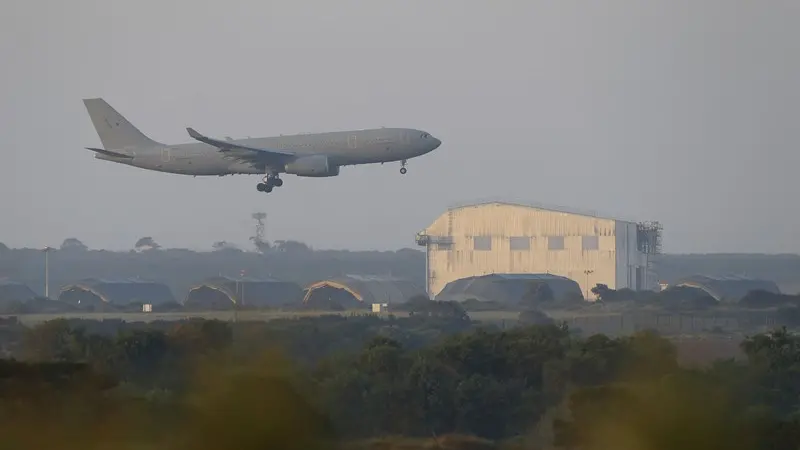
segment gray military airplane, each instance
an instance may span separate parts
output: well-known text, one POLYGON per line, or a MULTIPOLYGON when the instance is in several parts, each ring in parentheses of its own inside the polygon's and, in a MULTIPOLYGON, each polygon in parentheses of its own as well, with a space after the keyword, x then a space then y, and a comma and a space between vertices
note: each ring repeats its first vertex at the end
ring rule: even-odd
POLYGON ((430 152, 441 146, 441 141, 424 131, 405 128, 385 128, 241 139, 218 140, 203 135, 191 128, 187 128, 188 136, 199 142, 184 144, 161 144, 146 136, 101 98, 82 100, 104 148, 87 148, 95 153, 96 158, 150 170, 196 176, 219 176, 239 174, 264 174, 263 181, 256 186, 259 192, 270 192, 284 183, 279 174, 283 173, 306 177, 329 177, 339 175, 341 166, 394 162, 401 161, 400 173, 405 175, 407 160, 430 152))

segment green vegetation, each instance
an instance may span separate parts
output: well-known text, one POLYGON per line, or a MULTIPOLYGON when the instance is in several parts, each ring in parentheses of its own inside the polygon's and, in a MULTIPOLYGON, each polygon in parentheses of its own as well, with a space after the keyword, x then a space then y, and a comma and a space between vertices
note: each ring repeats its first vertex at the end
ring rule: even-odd
POLYGON ((0 427, 6 448, 127 448, 168 449, 272 448, 413 449, 432 448, 473 449, 574 448, 591 449, 788 449, 800 446, 800 424, 795 420, 800 409, 800 337, 782 329, 748 338, 741 343, 742 360, 709 361, 703 369, 680 367, 676 344, 649 331, 615 339, 602 335, 580 337, 561 324, 523 325, 504 330, 471 321, 455 308, 445 306, 399 318, 331 316, 233 324, 209 320, 140 323, 54 320, 29 328, 7 321, 0 336, 15 359, 0 361, 0 427))

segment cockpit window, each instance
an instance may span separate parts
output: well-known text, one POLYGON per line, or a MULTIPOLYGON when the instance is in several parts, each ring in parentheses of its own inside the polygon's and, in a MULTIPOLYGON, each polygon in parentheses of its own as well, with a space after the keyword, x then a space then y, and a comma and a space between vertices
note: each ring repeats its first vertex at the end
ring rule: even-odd
POLYGON ((430 136, 429 135, 428 133, 423 133, 421 136, 421 138, 426 139, 430 136))

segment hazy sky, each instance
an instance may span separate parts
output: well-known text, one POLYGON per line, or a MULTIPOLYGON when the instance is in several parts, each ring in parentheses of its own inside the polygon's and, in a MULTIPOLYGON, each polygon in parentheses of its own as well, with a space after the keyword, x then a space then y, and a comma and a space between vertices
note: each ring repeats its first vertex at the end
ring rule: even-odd
POLYGON ((218 239, 247 245, 254 228, 250 213, 267 212, 267 239, 300 239, 323 248, 390 249, 414 246, 414 235, 453 203, 492 197, 556 204, 663 223, 665 252, 799 252, 800 86, 800 3, 795 0, 527 1, 338 1, 40 0, 4 0, 0 16, 0 241, 12 246, 59 245, 65 237, 77 237, 93 248, 130 249, 138 237, 151 235, 164 246, 205 249, 218 239), (285 175, 285 185, 268 196, 255 190, 256 176, 198 178, 150 172, 94 159, 84 147, 100 144, 80 99, 101 96, 150 137, 165 143, 190 142, 184 127, 191 126, 208 135, 241 137, 386 126, 424 128, 444 142, 437 151, 410 162, 407 176, 399 175, 399 163, 343 169, 337 178, 307 179, 285 175))

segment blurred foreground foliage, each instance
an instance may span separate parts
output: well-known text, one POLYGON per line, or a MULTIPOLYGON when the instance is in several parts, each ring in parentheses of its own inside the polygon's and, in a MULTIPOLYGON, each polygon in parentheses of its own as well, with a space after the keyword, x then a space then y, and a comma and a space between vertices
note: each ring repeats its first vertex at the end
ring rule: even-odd
POLYGON ((747 338, 741 344, 744 360, 721 360, 703 369, 680 367, 673 343, 649 331, 618 338, 596 335, 583 338, 556 324, 525 326, 504 330, 479 326, 460 316, 423 316, 407 318, 339 317, 236 324, 199 320, 168 323, 138 324, 51 321, 24 331, 16 360, 0 360, 0 433, 4 449, 268 449, 496 449, 567 448, 594 450, 727 449, 797 449, 800 443, 800 338, 784 329, 747 338))

